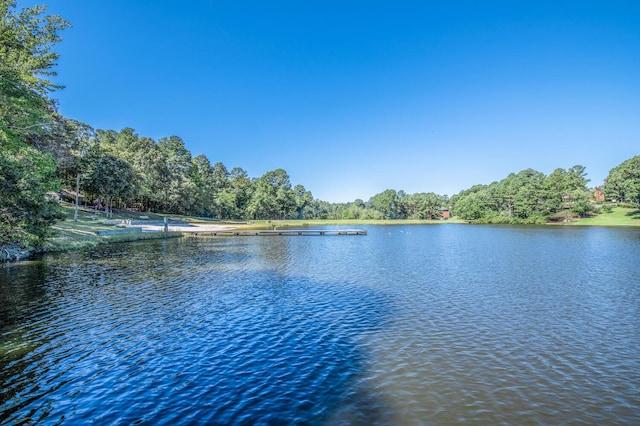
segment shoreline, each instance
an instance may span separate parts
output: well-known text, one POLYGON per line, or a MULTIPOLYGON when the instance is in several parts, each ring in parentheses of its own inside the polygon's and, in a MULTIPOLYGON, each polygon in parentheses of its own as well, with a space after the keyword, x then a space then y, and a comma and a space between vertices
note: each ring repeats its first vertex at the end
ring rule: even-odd
MULTIPOLYGON (((196 219, 168 225, 168 232, 163 232, 165 226, 157 222, 113 225, 108 225, 103 221, 85 218, 76 222, 69 219, 60 222, 53 226, 54 234, 41 248, 21 249, 17 246, 5 246, 0 254, 0 264, 27 260, 40 255, 94 247, 98 245, 168 238, 177 238, 202 233, 210 233, 220 231, 263 229, 284 229, 296 227, 365 225, 377 226, 386 225, 424 225, 469 224, 471 223, 454 218, 446 220, 412 220, 408 219, 364 220, 353 219, 339 220, 259 220, 242 223, 209 223, 196 219), (125 229, 137 229, 129 233, 125 229)), ((619 209, 615 214, 606 213, 569 222, 540 224, 535 226, 545 226, 562 227, 566 226, 599 227, 612 227, 632 229, 640 227, 640 210, 619 209)), ((527 224, 518 226, 532 226, 527 224)))

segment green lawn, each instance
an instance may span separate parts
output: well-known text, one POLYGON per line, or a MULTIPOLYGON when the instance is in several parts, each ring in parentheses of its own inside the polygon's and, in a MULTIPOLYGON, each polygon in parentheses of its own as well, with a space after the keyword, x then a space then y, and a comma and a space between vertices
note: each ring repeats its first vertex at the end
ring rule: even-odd
POLYGON ((614 207, 610 213, 605 212, 589 217, 570 222, 569 225, 580 226, 640 226, 640 209, 635 209, 618 207, 614 207))
MULTIPOLYGON (((107 243, 131 241, 159 238, 181 236, 181 233, 170 232, 166 236, 162 233, 143 233, 103 236, 98 236, 95 232, 117 229, 114 225, 105 225, 106 215, 102 212, 96 212, 91 209, 80 208, 78 214, 78 221, 74 223, 74 207, 62 205, 67 217, 53 226, 53 234, 45 244, 44 251, 61 251, 91 247, 101 244, 107 243)), ((146 215, 151 220, 163 220, 163 216, 142 213, 121 212, 123 213, 114 213, 111 219, 115 220, 130 219, 139 219, 140 215, 146 215)))

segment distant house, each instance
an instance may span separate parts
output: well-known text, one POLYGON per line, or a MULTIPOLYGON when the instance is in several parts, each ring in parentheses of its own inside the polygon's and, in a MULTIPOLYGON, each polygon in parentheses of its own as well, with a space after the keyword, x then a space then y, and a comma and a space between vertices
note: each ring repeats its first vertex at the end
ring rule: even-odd
POLYGON ((604 201, 605 199, 604 193, 602 191, 599 187, 595 187, 593 194, 595 201, 604 201))
POLYGON ((440 219, 444 220, 449 219, 450 215, 449 208, 445 207, 439 207, 438 209, 440 212, 440 219))

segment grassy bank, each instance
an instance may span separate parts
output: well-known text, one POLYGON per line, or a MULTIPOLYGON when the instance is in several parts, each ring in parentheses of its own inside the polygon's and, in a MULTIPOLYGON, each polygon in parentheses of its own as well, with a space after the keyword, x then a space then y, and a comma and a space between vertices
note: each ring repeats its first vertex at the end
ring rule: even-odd
POLYGON ((614 207, 610 212, 603 211, 599 214, 573 221, 568 223, 567 225, 576 226, 640 226, 640 209, 618 207, 614 207))
MULTIPOLYGON (((69 206, 64 206, 66 218, 52 226, 53 234, 44 245, 42 252, 54 252, 72 250, 92 247, 102 244, 177 237, 183 236, 178 232, 141 232, 128 234, 106 235, 97 235, 101 231, 111 231, 118 228, 113 225, 104 224, 107 218, 103 212, 80 208, 78 214, 78 222, 74 221, 74 208, 69 206)), ((142 214, 130 212, 115 212, 109 219, 116 221, 120 220, 139 219, 142 214)), ((160 215, 144 214, 149 220, 162 221, 164 217, 160 215)))
MULTIPOLYGON (((386 220, 358 220, 354 219, 340 220, 255 220, 245 224, 238 224, 236 228, 243 229, 268 229, 294 227, 337 226, 351 226, 356 227, 360 225, 411 225, 416 224, 420 225, 443 224, 461 224, 469 222, 454 217, 447 220, 412 220, 408 219, 386 220)), ((613 207, 610 212, 603 211, 600 213, 585 218, 573 219, 569 222, 559 223, 560 222, 549 223, 549 225, 562 226, 640 226, 640 209, 627 208, 621 207, 613 207)))

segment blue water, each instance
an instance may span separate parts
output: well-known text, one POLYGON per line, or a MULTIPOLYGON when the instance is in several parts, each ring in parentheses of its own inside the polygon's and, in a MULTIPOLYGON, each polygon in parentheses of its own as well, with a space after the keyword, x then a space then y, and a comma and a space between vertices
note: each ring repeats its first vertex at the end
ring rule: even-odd
POLYGON ((0 268, 0 418, 3 424, 361 424, 543 423, 636 424, 640 422, 640 230, 605 228, 472 226, 447 224, 428 226, 368 226, 368 236, 294 237, 204 237, 123 244, 50 256, 0 268))

